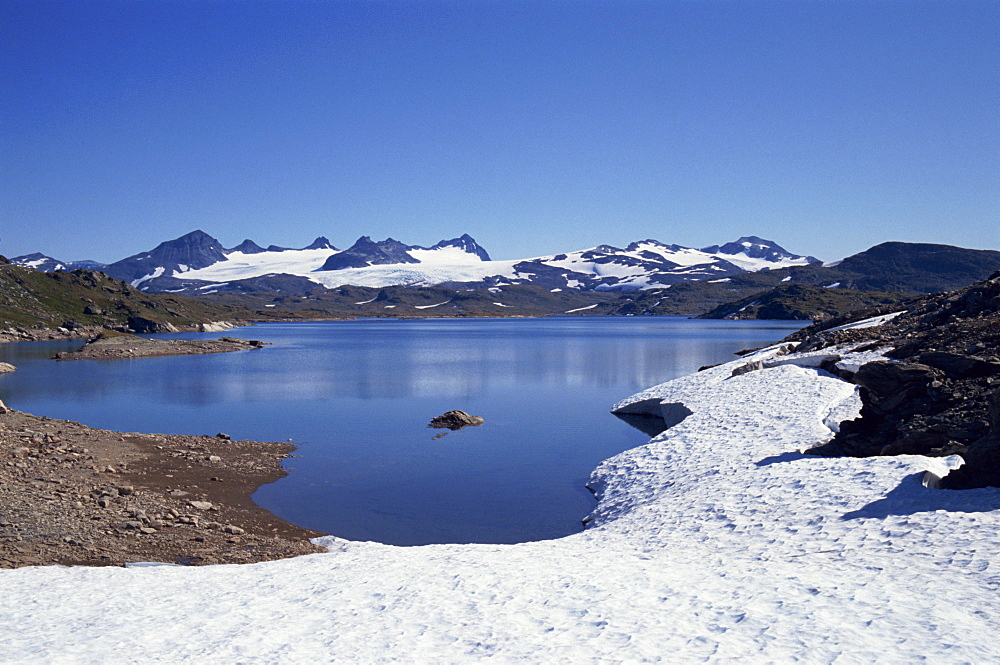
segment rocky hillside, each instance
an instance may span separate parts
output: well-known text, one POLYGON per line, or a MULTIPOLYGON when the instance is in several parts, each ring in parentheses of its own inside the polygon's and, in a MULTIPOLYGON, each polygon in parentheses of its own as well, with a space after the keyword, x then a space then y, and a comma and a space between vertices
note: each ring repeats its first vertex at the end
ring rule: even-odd
POLYGON ((858 456, 913 454, 944 456, 959 453, 967 463, 946 477, 942 484, 950 489, 1000 485, 1000 271, 989 279, 961 290, 922 298, 909 302, 901 313, 883 324, 871 327, 842 327, 863 317, 890 312, 894 307, 885 306, 809 327, 792 335, 788 340, 801 342, 796 351, 827 349, 831 353, 823 367, 859 384, 863 407, 860 419, 843 423, 835 439, 812 451, 818 454, 858 456), (884 350, 891 361, 876 361, 861 366, 855 374, 836 369, 837 352, 844 350, 884 350))
POLYGON ((795 267, 772 272, 772 277, 777 277, 782 284, 786 283, 870 291, 885 291, 919 295, 960 289, 974 282, 986 279, 994 272, 1000 269, 1000 251, 961 248, 947 245, 895 242, 886 242, 835 263, 795 267))
POLYGON ((32 329, 105 327, 116 327, 138 332, 152 332, 194 326, 204 322, 245 318, 246 310, 188 298, 143 293, 125 283, 99 272, 85 270, 47 273, 9 264, 0 264, 0 325, 8 328, 1 333, 18 338, 32 329))
POLYGON ((719 306, 698 318, 733 319, 770 319, 822 321, 843 315, 855 310, 903 302, 911 297, 899 293, 876 291, 860 291, 852 289, 829 288, 800 285, 785 285, 763 293, 758 293, 742 299, 719 306))

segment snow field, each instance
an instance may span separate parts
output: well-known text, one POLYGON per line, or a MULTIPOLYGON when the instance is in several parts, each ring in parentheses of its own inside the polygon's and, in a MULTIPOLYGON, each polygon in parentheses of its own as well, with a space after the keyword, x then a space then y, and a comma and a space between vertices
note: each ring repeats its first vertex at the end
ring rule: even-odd
POLYGON ((0 662, 118 663, 235 662, 247 663, 386 662, 446 663, 485 660, 496 662, 790 662, 827 663, 994 662, 1000 659, 1000 560, 1000 490, 938 491, 922 486, 925 469, 941 474, 956 461, 918 457, 833 459, 802 455, 800 451, 831 437, 830 415, 857 413, 855 387, 812 368, 788 363, 732 377, 734 367, 775 354, 775 348, 643 391, 616 406, 642 412, 689 410, 691 415, 647 444, 602 462, 590 479, 600 498, 587 531, 557 540, 511 545, 440 545, 405 548, 324 538, 329 553, 245 566, 110 568, 31 568, 0 571, 0 662))

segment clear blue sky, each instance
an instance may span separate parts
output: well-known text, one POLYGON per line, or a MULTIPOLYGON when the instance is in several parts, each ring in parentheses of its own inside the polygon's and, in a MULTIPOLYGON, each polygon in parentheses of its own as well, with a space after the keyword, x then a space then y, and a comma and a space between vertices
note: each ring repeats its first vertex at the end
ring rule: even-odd
POLYGON ((320 234, 344 248, 362 234, 424 245, 469 232, 497 258, 517 258, 647 238, 700 247, 752 234, 775 240, 791 251, 834 260, 890 239, 1000 249, 1000 2, 631 1, 183 1, 4 0, 0 7, 0 253, 11 256, 38 250, 61 259, 115 260, 200 227, 231 247, 248 236, 263 245, 303 246, 320 234))

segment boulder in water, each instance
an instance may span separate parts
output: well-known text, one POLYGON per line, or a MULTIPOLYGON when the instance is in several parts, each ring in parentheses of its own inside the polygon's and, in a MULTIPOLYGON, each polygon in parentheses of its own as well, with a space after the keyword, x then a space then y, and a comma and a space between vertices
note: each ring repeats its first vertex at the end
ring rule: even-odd
POLYGON ((432 419, 428 426, 434 428, 456 430, 469 426, 478 426, 483 424, 484 418, 477 416, 473 416, 461 410, 452 410, 432 419))

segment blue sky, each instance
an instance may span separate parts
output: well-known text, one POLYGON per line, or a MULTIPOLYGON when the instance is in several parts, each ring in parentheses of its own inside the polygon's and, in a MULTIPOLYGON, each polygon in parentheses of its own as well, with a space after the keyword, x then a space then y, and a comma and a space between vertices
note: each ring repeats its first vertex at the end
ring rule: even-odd
POLYGON ((4 1, 0 6, 0 253, 11 256, 38 250, 61 259, 115 260, 200 227, 230 247, 249 237, 263 245, 304 246, 320 234, 344 248, 362 234, 424 245, 469 232, 497 258, 517 258, 647 238, 700 247, 752 234, 772 239, 794 252, 835 260, 889 239, 1000 250, 1000 2, 784 2, 396 1, 4 1))

